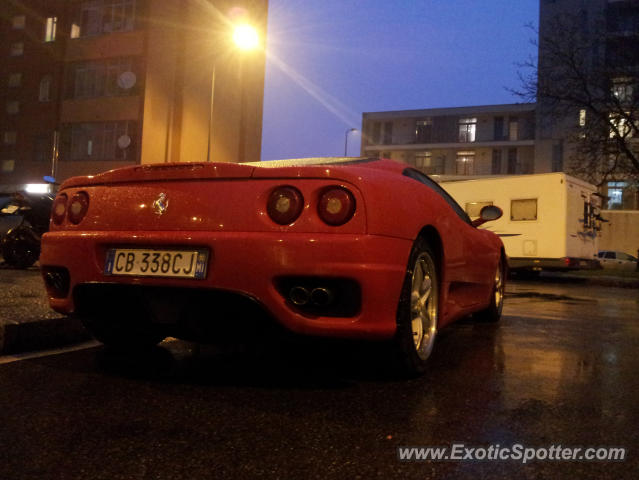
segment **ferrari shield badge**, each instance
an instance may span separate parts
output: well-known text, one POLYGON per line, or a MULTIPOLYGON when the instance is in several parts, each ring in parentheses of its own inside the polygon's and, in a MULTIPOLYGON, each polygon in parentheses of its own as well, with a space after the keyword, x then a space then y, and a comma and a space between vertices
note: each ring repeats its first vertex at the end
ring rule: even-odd
POLYGON ((169 201, 165 193, 160 193, 157 199, 152 204, 154 212, 156 215, 160 216, 165 213, 168 207, 169 201))

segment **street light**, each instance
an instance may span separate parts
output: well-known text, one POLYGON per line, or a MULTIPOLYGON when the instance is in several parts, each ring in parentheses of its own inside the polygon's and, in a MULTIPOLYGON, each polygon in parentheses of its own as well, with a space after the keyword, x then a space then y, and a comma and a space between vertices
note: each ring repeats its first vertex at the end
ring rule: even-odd
POLYGON ((345 135, 345 145, 344 154, 345 158, 347 156, 347 152, 348 140, 349 133, 357 131, 357 129, 355 128, 350 128, 346 130, 345 135))
MULTIPOLYGON (((246 23, 235 25, 232 36, 233 44, 239 51, 246 52, 256 49, 259 45, 259 36, 256 28, 246 23)), ((215 86, 216 64, 214 61, 212 70, 209 121, 207 155, 207 162, 211 162, 212 138, 215 86)), ((244 116, 245 105, 246 101, 245 94, 244 82, 242 77, 240 87, 241 89, 241 104, 239 132, 239 143, 238 156, 242 161, 243 153, 243 146, 245 133, 244 116)))
POLYGON ((241 24, 236 26, 234 32, 233 36, 233 40, 236 46, 241 50, 253 50, 258 46, 259 42, 259 37, 257 31, 253 26, 246 24, 241 24))

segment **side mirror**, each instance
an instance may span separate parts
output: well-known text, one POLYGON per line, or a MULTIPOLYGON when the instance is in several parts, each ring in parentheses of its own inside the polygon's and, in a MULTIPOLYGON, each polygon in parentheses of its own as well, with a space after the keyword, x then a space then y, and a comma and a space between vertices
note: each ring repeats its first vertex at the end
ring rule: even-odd
POLYGON ((472 221, 472 226, 477 227, 489 221, 493 221, 498 219, 502 217, 503 213, 502 209, 493 205, 484 206, 481 210, 479 218, 472 221))

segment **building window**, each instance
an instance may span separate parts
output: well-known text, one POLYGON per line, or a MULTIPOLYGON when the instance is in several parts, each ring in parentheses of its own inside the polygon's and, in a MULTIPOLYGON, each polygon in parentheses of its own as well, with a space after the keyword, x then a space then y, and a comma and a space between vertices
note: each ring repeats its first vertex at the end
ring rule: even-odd
POLYGON ((11 44, 10 53, 11 56, 22 56, 24 53, 24 43, 22 42, 16 42, 11 44))
POLYGON ((607 191, 608 203, 607 207, 611 210, 623 208, 623 194, 624 190, 627 186, 627 182, 608 182, 607 187, 607 191))
POLYGON ((501 164, 502 166, 502 153, 501 149, 493 149, 492 152, 492 167, 491 171, 493 175, 496 175, 501 174, 502 169, 501 164))
POLYGON ((517 149, 515 148, 508 148, 508 155, 507 174, 514 174, 519 173, 517 149))
POLYGON ((371 142, 374 144, 379 144, 381 139, 381 122, 372 122, 371 142))
POLYGON ((47 102, 51 100, 51 95, 52 75, 46 75, 40 80, 39 93, 39 102, 47 102))
POLYGON ((587 113, 585 109, 581 109, 579 112, 579 122, 578 122, 580 127, 585 127, 586 123, 586 117, 587 113))
POLYGON ((20 109, 20 105, 18 101, 8 101, 6 104, 6 112, 9 114, 15 114, 19 113, 20 109))
POLYGON ((74 22, 75 23, 72 23, 70 31, 70 38, 75 39, 80 37, 80 26, 79 24, 74 22))
POLYGON ((498 141, 504 139, 504 117, 500 116, 496 117, 494 117, 494 140, 498 141))
POLYGON ((633 96, 634 90, 632 80, 628 78, 618 78, 613 80, 613 83, 611 91, 613 95, 619 102, 623 104, 631 102, 633 100, 633 96))
POLYGON ((468 215, 471 219, 479 218, 480 214, 482 208, 486 206, 492 206, 494 202, 490 201, 484 202, 471 202, 465 203, 465 210, 468 215))
POLYGON ((552 146, 552 172, 559 172, 563 171, 563 143, 559 143, 552 146))
POLYGON ((15 167, 15 160, 11 159, 7 160, 3 160, 2 163, 2 172, 5 173, 10 173, 14 171, 15 167))
POLYGON ((70 151, 69 158, 74 161, 111 161, 115 160, 134 161, 135 157, 134 139, 136 138, 136 123, 131 121, 86 123, 72 124, 67 128, 67 133, 70 151))
POLYGON ((383 144, 388 145, 392 144, 393 128, 393 123, 391 122, 384 122, 384 127, 383 144))
MULTIPOLYGON (((135 17, 135 0, 95 0, 82 3, 80 10, 80 17, 79 21, 72 24, 77 27, 77 36, 86 36, 97 35, 105 33, 131 31, 134 27, 135 17)), ((74 33, 72 28, 72 39, 74 33)))
POLYGON ((19 87, 21 84, 22 74, 20 73, 10 73, 8 79, 8 86, 11 87, 19 87))
POLYGON ((509 117, 509 140, 511 141, 515 141, 519 140, 519 122, 517 117, 509 117))
POLYGON ((516 200, 511 200, 511 221, 530 221, 537 220, 537 199, 520 199, 516 200))
POLYGON ((26 19, 25 15, 17 15, 12 18, 12 28, 15 29, 24 29, 26 24, 26 19))
POLYGON ((415 137, 416 143, 428 143, 432 141, 432 119, 428 118, 428 119, 417 120, 415 128, 415 137))
POLYGON ((57 25, 57 17, 48 17, 46 20, 46 25, 44 38, 44 42, 51 42, 55 41, 56 37, 57 25))
POLYGON ((431 152, 428 151, 424 152, 419 152, 415 154, 415 166, 419 169, 424 173, 431 175, 439 175, 444 174, 444 157, 441 156, 437 157, 433 157, 431 152))
POLYGON ((627 118, 619 114, 609 114, 610 130, 610 138, 630 138, 634 136, 633 129, 630 122, 628 122, 627 118))
POLYGON ((33 156, 33 160, 39 162, 46 162, 50 160, 52 155, 52 133, 46 133, 44 134, 40 134, 35 136, 33 140, 33 147, 34 151, 33 156))
POLYGON ((106 96, 132 95, 137 93, 136 82, 136 76, 134 72, 134 61, 130 56, 105 60, 84 62, 71 65, 67 72, 67 84, 66 98, 92 98, 106 96))
POLYGON ((477 118, 460 118, 459 123, 459 142, 465 143, 468 142, 474 142, 476 138, 476 132, 477 118))
POLYGON ((3 143, 6 145, 14 145, 16 142, 17 136, 17 132, 15 131, 5 131, 3 135, 3 143))
POLYGON ((474 169, 475 151, 463 151, 457 153, 456 164, 456 175, 473 175, 474 169))

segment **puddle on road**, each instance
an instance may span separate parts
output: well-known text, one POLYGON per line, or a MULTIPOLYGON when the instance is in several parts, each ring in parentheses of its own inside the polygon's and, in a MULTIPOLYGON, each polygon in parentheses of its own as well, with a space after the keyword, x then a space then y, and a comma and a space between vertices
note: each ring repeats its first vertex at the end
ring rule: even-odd
POLYGON ((508 298, 532 298, 547 301, 561 301, 569 303, 598 303, 596 299, 592 298, 585 298, 573 297, 561 294, 544 293, 535 291, 525 291, 521 292, 506 292, 505 296, 508 298))

